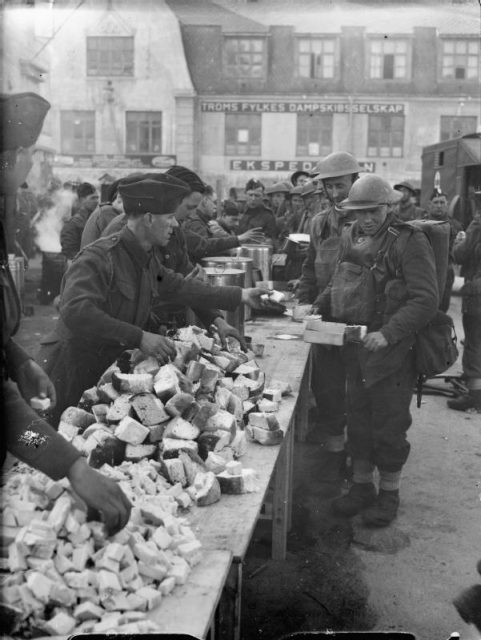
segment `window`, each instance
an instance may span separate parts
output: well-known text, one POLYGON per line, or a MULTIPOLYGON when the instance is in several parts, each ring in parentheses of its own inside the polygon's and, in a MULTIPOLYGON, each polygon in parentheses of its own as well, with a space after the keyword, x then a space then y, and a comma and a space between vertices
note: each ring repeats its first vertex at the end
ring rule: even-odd
POLYGON ((298 76, 309 78, 332 79, 335 75, 336 47, 336 40, 332 38, 301 38, 297 40, 298 62, 298 76))
POLYGON ((134 72, 134 37, 125 37, 109 36, 107 37, 87 37, 87 76, 133 76, 134 72))
POLYGON ((462 136, 476 131, 477 123, 477 116, 441 116, 440 123, 440 137, 441 141, 447 140, 456 137, 462 136))
POLYGON ((368 144, 367 155, 371 157, 375 156, 380 157, 402 157, 403 153, 404 123, 404 116, 394 115, 368 115, 368 144))
POLYGON ((262 38, 235 38, 229 37, 225 39, 225 69, 226 75, 237 77, 252 78, 263 78, 265 74, 265 40, 262 38))
POLYGON ((61 147, 62 153, 69 154, 95 153, 95 111, 78 111, 61 111, 61 147))
POLYGON ((226 155, 246 155, 259 156, 261 152, 261 115, 250 115, 226 114, 225 119, 225 151, 226 155))
POLYGON ((298 114, 297 119, 297 156, 315 156, 317 157, 328 155, 332 150, 332 114, 298 114))
POLYGON ((480 61, 479 57, 480 51, 479 41, 472 39, 454 40, 456 39, 447 39, 442 41, 442 79, 469 80, 478 80, 480 61))
POLYGON ((162 112, 146 112, 128 111, 126 114, 126 154, 145 153, 153 153, 157 154, 161 153, 162 127, 162 112))
POLYGON ((409 78, 408 65, 408 41, 399 39, 374 39, 369 42, 370 66, 370 79, 397 80, 405 80, 409 78))

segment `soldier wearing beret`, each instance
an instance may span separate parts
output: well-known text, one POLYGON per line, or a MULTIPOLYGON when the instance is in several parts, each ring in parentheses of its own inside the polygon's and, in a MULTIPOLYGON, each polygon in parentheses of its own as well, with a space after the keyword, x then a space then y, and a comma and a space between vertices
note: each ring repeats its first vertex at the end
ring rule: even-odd
POLYGON ((101 374, 124 350, 138 348, 146 355, 154 356, 164 363, 176 356, 173 340, 152 332, 150 322, 151 311, 158 297, 166 301, 206 309, 217 307, 233 310, 242 302, 254 306, 260 306, 261 289, 242 289, 238 287, 213 287, 194 278, 186 279, 160 264, 155 247, 166 247, 178 223, 175 214, 179 201, 189 193, 189 186, 168 174, 160 174, 156 180, 144 179, 119 186, 127 221, 119 233, 101 238, 87 246, 76 256, 65 276, 59 306, 60 317, 50 345, 45 342, 41 356, 42 364, 54 382, 57 392, 56 419, 67 406, 76 404, 84 390, 96 384, 101 374))
POLYGON ((55 388, 40 366, 12 339, 18 327, 20 319, 20 305, 13 280, 8 268, 8 259, 4 231, 10 229, 14 211, 15 194, 18 186, 24 182, 31 168, 33 147, 40 133, 45 116, 50 106, 46 100, 33 93, 23 93, 0 97, 0 192, 1 202, 0 239, 1 285, 3 290, 1 313, 2 339, 1 371, 2 375, 2 400, 3 428, 1 432, 2 464, 7 448, 14 456, 56 480, 67 476, 76 493, 91 507, 99 511, 110 535, 124 527, 129 518, 131 505, 116 483, 88 466, 77 450, 31 409, 28 402, 33 396, 48 397, 55 403, 55 388))
POLYGON ((263 202, 264 194, 264 187, 262 183, 254 179, 250 179, 246 185, 245 192, 247 200, 245 209, 239 224, 239 230, 242 234, 250 229, 256 229, 260 228, 267 239, 267 241, 275 245, 278 233, 275 219, 271 210, 265 206, 263 202))

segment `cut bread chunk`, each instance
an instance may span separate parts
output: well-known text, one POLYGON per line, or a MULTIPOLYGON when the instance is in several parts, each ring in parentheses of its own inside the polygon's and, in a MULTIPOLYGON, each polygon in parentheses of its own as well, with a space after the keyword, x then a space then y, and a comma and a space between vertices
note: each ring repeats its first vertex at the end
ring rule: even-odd
POLYGON ((277 389, 281 391, 282 396, 284 396, 288 395, 292 393, 292 389, 291 385, 287 382, 285 382, 277 380, 271 380, 269 384, 269 389, 277 389))
POLYGON ((184 487, 188 486, 187 485, 187 479, 183 463, 179 458, 173 458, 169 459, 164 459, 161 463, 163 472, 165 476, 172 484, 179 483, 184 487))
POLYGON ((148 373, 137 373, 133 374, 125 373, 120 373, 114 372, 112 376, 112 383, 115 389, 121 393, 128 393, 132 394, 143 393, 147 393, 153 391, 153 376, 148 373))
POLYGON ((268 400, 267 398, 264 398, 258 401, 258 408, 259 412, 269 413, 273 413, 277 411, 279 408, 279 402, 277 401, 268 400))
POLYGON ((276 445, 281 443, 283 439, 284 435, 283 431, 280 429, 269 431, 262 428, 257 427, 253 426, 248 427, 249 432, 254 440, 261 444, 266 445, 276 445))
POLYGON ((226 431, 230 433, 231 437, 230 439, 233 439, 236 433, 237 425, 235 417, 233 414, 225 410, 220 409, 219 411, 208 419, 204 428, 203 431, 210 431, 214 432, 218 430, 226 431))
POLYGON ((233 371, 234 376, 242 375, 253 380, 258 380, 261 370, 254 361, 250 361, 240 365, 233 371))
POLYGON ((198 437, 200 432, 199 428, 183 419, 179 415, 167 423, 164 433, 164 437, 184 439, 189 440, 189 439, 193 440, 198 437))
POLYGON ((213 364, 205 367, 200 380, 200 393, 214 393, 217 382, 220 377, 220 372, 217 368, 213 368, 213 364))
POLYGON ((182 416, 187 412, 194 402, 194 396, 188 393, 182 392, 176 394, 169 399, 165 406, 165 410, 171 417, 182 416))
POLYGON ((200 401, 199 404, 199 409, 191 422, 202 431, 205 427, 210 417, 216 414, 219 410, 219 405, 216 403, 212 403, 208 401, 200 401))
POLYGON ((230 433, 226 431, 217 431, 215 432, 204 432, 197 438, 199 456, 204 460, 206 459, 210 451, 219 452, 230 443, 230 433))
POLYGON ((99 395, 99 400, 101 403, 105 403, 109 404, 119 397, 120 393, 114 388, 111 382, 99 385, 98 389, 99 395))
POLYGON ((162 450, 164 459, 178 457, 180 452, 186 450, 194 452, 198 452, 198 444, 195 440, 190 440, 175 438, 164 437, 162 441, 162 450))
POLYGON ((125 450, 125 459, 133 462, 137 462, 145 458, 149 458, 153 456, 157 451, 157 445, 153 444, 141 444, 137 445, 127 444, 125 450))
POLYGON ((224 387, 230 390, 232 390, 233 384, 234 386, 234 381, 232 377, 223 377, 219 379, 218 384, 219 387, 224 387))
POLYGON ((109 408, 106 414, 106 420, 110 423, 118 423, 123 418, 131 415, 132 411, 131 396, 126 394, 122 394, 115 400, 109 408))
POLYGON ((81 408, 71 406, 65 409, 61 414, 60 421, 65 422, 74 426, 78 427, 80 433, 84 431, 87 427, 96 422, 95 416, 81 408))
POLYGON ((154 379, 154 390, 156 394, 163 402, 167 402, 171 397, 180 392, 179 381, 175 369, 172 365, 164 365, 159 370, 154 379))
POLYGON ((247 440, 245 431, 238 429, 234 438, 228 447, 230 447, 235 458, 239 458, 243 456, 247 451, 247 440))
POLYGON ((237 422, 242 423, 244 411, 243 402, 237 395, 231 393, 229 400, 228 407, 227 405, 227 410, 234 415, 237 422))
POLYGON ((191 485, 194 484, 195 478, 198 472, 206 471, 201 459, 193 452, 186 451, 184 450, 179 452, 179 458, 182 462, 184 466, 184 469, 187 480, 187 485, 191 485))
POLYGON ((280 389, 266 388, 264 388, 263 393, 263 397, 274 402, 280 402, 282 398, 282 393, 280 389))
POLYGON ((139 374, 146 373, 155 376, 160 368, 158 360, 154 356, 150 356, 143 360, 142 360, 136 364, 133 370, 133 374, 139 374))
POLYGON ((196 475, 194 483, 195 493, 195 498, 198 506, 207 506, 219 501, 221 496, 221 491, 219 483, 214 473, 210 472, 200 472, 196 475))
POLYGON ((215 401, 218 405, 220 409, 226 410, 228 409, 229 401, 232 395, 231 391, 224 387, 218 385, 215 392, 215 401))
POLYGON ((83 409, 87 411, 91 411, 92 407, 99 402, 99 396, 97 387, 92 387, 84 391, 78 403, 78 407, 83 409))
POLYGON ((103 403, 100 404, 96 404, 91 407, 91 411, 95 418, 98 423, 106 423, 106 416, 110 405, 103 403))
POLYGON ((227 462, 222 456, 217 453, 213 451, 209 451, 207 457, 205 461, 205 466, 208 471, 211 471, 216 474, 216 475, 225 470, 227 462))
POLYGON ((143 425, 148 427, 168 421, 170 417, 166 411, 164 405, 161 400, 152 393, 143 393, 132 396, 131 404, 139 420, 143 425))
POLYGON ((276 416, 272 413, 253 412, 249 414, 249 425, 267 430, 274 431, 279 429, 279 423, 276 416))
POLYGON ((134 419, 129 417, 126 417, 121 420, 119 424, 115 429, 114 434, 121 440, 133 445, 142 444, 149 434, 149 429, 134 419))
POLYGON ((120 440, 113 435, 108 435, 103 441, 90 451, 88 461, 91 466, 96 469, 100 468, 105 464, 112 466, 116 466, 121 464, 125 458, 126 443, 120 440))
POLYGON ((200 380, 205 367, 202 363, 193 360, 188 363, 185 374, 188 379, 195 383, 200 380))

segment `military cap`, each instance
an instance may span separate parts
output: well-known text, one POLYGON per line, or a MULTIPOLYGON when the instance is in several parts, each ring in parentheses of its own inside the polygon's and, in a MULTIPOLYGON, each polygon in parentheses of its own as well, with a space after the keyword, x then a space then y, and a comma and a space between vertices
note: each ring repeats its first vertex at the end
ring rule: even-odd
POLYGON ((170 175, 164 174, 159 174, 156 179, 144 178, 137 181, 121 184, 119 186, 119 192, 122 198, 124 208, 127 214, 137 214, 151 213, 156 215, 171 214, 175 211, 181 199, 190 193, 190 189, 187 184, 170 175))
POLYGON ((290 188, 283 182, 279 182, 274 184, 266 189, 266 193, 267 195, 271 195, 275 193, 285 193, 287 194, 290 190, 290 188))
POLYGON ((50 107, 50 103, 39 95, 31 92, 14 94, 0 94, 0 152, 14 149, 31 147, 37 140, 41 131, 45 117, 50 107))
POLYGON ((333 152, 318 162, 311 175, 312 178, 317 176, 318 180, 337 177, 348 175, 356 174, 362 171, 362 169, 353 156, 347 152, 333 152))
POLYGON ((293 173, 290 178, 292 184, 295 185, 296 185, 297 179, 302 175, 306 176, 308 179, 310 176, 310 175, 307 171, 299 170, 293 173))
POLYGON ((401 188, 405 188, 409 190, 410 190, 413 195, 415 194, 415 189, 413 185, 407 181, 403 181, 399 183, 394 185, 393 188, 396 190, 401 190, 401 188))
POLYGON ((167 170, 165 173, 176 178, 187 184, 190 188, 191 191, 198 192, 204 194, 206 187, 206 185, 196 173, 185 167, 178 165, 174 165, 167 170))
POLYGON ((254 178, 252 178, 247 182, 245 187, 245 191, 252 190, 254 190, 260 188, 264 189, 264 185, 258 180, 254 178))
POLYGON ((347 198, 341 202, 342 209, 355 210, 361 210, 370 209, 385 204, 393 204, 400 201, 402 194, 398 191, 392 189, 389 183, 378 175, 369 174, 365 174, 353 183, 347 198))
POLYGON ((77 194, 79 198, 86 197, 97 192, 95 188, 92 184, 87 182, 82 182, 77 188, 77 194))
POLYGON ((313 195, 319 193, 319 191, 317 191, 317 187, 313 182, 309 182, 303 186, 300 193, 302 197, 305 197, 313 195))
POLYGON ((291 188, 289 192, 288 197, 291 197, 295 195, 301 195, 302 197, 302 192, 304 188, 305 185, 301 186, 296 186, 291 188))

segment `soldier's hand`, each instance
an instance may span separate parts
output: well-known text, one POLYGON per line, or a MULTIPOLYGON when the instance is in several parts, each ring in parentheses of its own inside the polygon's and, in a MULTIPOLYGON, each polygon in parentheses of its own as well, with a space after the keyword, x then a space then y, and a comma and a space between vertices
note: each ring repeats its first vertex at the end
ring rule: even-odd
POLYGON ((365 348, 369 351, 375 352, 379 350, 388 346, 388 342, 384 336, 379 330, 375 332, 369 333, 364 337, 363 342, 365 348))
POLYGON ((120 488, 117 483, 89 466, 84 459, 78 458, 70 468, 67 475, 74 491, 89 507, 97 512, 106 529, 108 536, 113 535, 122 529, 128 522, 132 506, 130 502, 120 488))
POLYGON ((244 339, 237 329, 231 325, 226 322, 224 318, 219 317, 214 320, 213 323, 217 330, 223 348, 226 349, 227 347, 227 337, 232 337, 236 339, 240 344, 242 350, 247 351, 247 345, 244 339))
POLYGON ((260 243, 264 242, 265 238, 261 226, 257 228, 253 228, 248 230, 242 234, 238 235, 238 239, 241 244, 249 242, 254 243, 260 243))
POLYGON ((29 359, 21 364, 15 371, 15 377, 20 391, 25 400, 29 401, 32 398, 36 396, 40 398, 49 398, 51 403, 51 409, 56 405, 56 393, 54 385, 48 376, 38 364, 33 359, 29 359))
POLYGON ((155 357, 163 364, 167 363, 170 359, 174 359, 176 355, 176 351, 174 343, 172 340, 164 336, 143 331, 140 347, 141 351, 147 355, 155 357))
POLYGON ((198 279, 204 282, 207 282, 207 278, 206 273, 202 266, 198 264, 196 264, 193 270, 186 275, 184 279, 186 280, 190 280, 194 278, 198 279))
POLYGON ((246 304, 252 308, 257 309, 264 309, 263 301, 261 300, 261 296, 269 292, 267 288, 266 289, 258 287, 253 288, 242 289, 242 303, 246 304))

